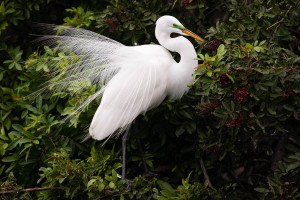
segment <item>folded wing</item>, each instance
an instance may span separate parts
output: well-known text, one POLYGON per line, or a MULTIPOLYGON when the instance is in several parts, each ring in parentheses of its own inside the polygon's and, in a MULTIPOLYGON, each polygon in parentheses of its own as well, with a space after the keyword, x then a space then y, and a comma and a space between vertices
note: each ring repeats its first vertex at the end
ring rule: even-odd
POLYGON ((108 84, 104 92, 100 105, 95 114, 90 127, 89 132, 94 139, 101 140, 108 137, 108 138, 113 135, 117 136, 124 131, 131 122, 140 114, 145 112, 153 107, 155 107, 161 103, 166 96, 166 77, 164 72, 165 68, 158 60, 150 61, 139 59, 123 65, 131 65, 123 68, 114 76, 108 84))

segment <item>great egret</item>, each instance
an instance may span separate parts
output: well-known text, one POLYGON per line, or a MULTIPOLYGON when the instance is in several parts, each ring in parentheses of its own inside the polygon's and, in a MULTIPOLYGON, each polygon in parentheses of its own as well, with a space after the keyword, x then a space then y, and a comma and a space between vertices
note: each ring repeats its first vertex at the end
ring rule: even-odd
POLYGON ((93 118, 89 129, 89 133, 94 139, 99 140, 107 139, 114 135, 117 136, 127 129, 136 117, 150 109, 158 106, 167 96, 171 99, 180 99, 189 89, 188 85, 194 81, 193 73, 198 64, 196 52, 191 42, 186 38, 181 36, 173 38, 170 37, 171 33, 177 33, 186 36, 190 36, 198 40, 203 41, 203 39, 187 29, 174 17, 170 16, 161 16, 156 23, 155 35, 160 45, 125 46, 115 41, 98 34, 83 29, 67 28, 61 28, 59 36, 43 36, 48 45, 53 45, 55 41, 60 41, 60 49, 66 51, 71 51, 80 56, 80 58, 65 67, 63 72, 59 71, 59 76, 64 78, 60 80, 54 78, 47 83, 49 87, 56 87, 63 90, 68 84, 83 83, 88 80, 95 84, 101 85, 102 89, 97 92, 78 108, 82 109, 98 96, 103 94, 101 102, 93 118), (172 57, 169 51, 180 53, 180 61, 177 63, 172 57))

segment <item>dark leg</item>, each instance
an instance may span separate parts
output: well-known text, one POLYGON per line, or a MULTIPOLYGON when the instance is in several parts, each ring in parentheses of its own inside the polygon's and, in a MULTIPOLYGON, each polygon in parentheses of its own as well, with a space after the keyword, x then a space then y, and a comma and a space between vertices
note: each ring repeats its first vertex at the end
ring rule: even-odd
POLYGON ((144 153, 141 143, 138 133, 138 127, 136 123, 135 127, 135 131, 134 131, 136 139, 138 146, 139 153, 142 159, 143 164, 145 172, 148 173, 149 173, 149 169, 148 168, 145 160, 144 153))
POLYGON ((125 177, 126 175, 126 145, 128 134, 131 126, 130 124, 122 138, 122 155, 123 153, 122 160, 122 180, 125 180, 126 181, 125 177))
POLYGON ((138 125, 136 122, 135 127, 135 131, 134 131, 136 139, 138 146, 140 156, 142 159, 143 164, 145 172, 148 174, 150 174, 156 176, 158 175, 154 173, 148 169, 147 164, 145 160, 143 148, 138 134, 138 125))

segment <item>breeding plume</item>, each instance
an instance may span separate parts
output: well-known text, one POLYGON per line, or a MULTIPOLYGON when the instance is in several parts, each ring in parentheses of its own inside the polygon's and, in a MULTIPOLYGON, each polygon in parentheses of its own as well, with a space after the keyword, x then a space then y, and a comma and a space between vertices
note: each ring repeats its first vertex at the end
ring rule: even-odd
MULTIPOLYGON (((63 90, 75 84, 84 86, 87 82, 100 85, 101 89, 98 91, 79 107, 79 111, 83 109, 92 101, 102 94, 102 99, 89 128, 89 133, 94 139, 99 140, 107 139, 114 135, 118 135, 126 129, 138 115, 144 113, 148 110, 157 106, 168 96, 171 99, 179 99, 189 90, 188 85, 194 81, 193 73, 198 63, 195 59, 197 56, 196 52, 191 42, 183 36, 191 36, 201 41, 204 40, 187 29, 175 18, 171 16, 163 16, 157 20, 156 24, 155 35, 160 45, 127 46, 96 33, 81 29, 65 27, 60 27, 59 36, 48 35, 41 38, 48 46, 53 46, 59 43, 59 50, 69 53, 72 52, 77 55, 69 56, 65 56, 72 61, 61 68, 57 69, 52 72, 57 76, 46 83, 48 88, 55 88, 59 90, 63 90), (180 61, 177 63, 172 57, 169 51, 180 53, 180 61), (183 35, 175 38, 170 37, 171 33, 177 33, 183 35)), ((56 64, 61 66, 61 59, 60 61, 56 64)))

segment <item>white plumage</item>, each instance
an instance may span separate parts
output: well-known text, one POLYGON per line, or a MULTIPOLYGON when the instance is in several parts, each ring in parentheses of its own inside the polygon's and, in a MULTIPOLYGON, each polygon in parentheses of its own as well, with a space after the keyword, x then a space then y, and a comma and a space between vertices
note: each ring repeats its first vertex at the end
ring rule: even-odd
MULTIPOLYGON (((98 34, 83 29, 67 28, 62 28, 58 37, 50 35, 45 36, 41 39, 49 46, 53 46, 57 40, 60 44, 59 49, 66 52, 73 52, 78 56, 68 57, 71 61, 62 68, 54 67, 52 73, 64 78, 55 77, 46 83, 47 88, 55 88, 59 90, 63 90, 73 84, 85 84, 87 80, 93 84, 97 84, 103 87, 78 108, 80 110, 84 108, 93 100, 103 94, 101 102, 94 116, 89 129, 90 135, 95 139, 102 140, 115 134, 117 135, 126 129, 139 114, 144 113, 148 110, 157 106, 164 100, 166 96, 172 99, 179 99, 189 90, 188 85, 194 81, 193 73, 198 63, 195 59, 197 55, 191 42, 182 36, 171 38, 170 34, 174 32, 184 35, 189 35, 203 41, 200 37, 185 29, 177 19, 171 16, 163 16, 157 20, 156 25, 155 34, 157 39, 162 46, 158 45, 125 46, 115 41, 98 34), (176 52, 180 54, 181 58, 179 63, 176 62, 168 50, 176 52)), ((62 64, 61 59, 57 59, 55 65, 58 66, 62 64)))

